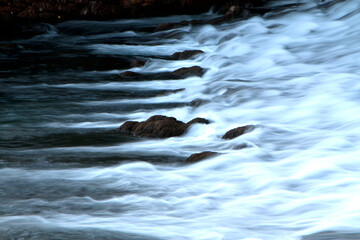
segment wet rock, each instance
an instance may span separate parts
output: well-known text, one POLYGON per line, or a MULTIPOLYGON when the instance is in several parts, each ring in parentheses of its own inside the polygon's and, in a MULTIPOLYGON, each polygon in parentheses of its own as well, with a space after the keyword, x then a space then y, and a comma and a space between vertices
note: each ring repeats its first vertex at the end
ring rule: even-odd
POLYGON ((171 73, 178 77, 182 77, 197 76, 201 77, 205 72, 205 69, 202 68, 198 66, 194 66, 190 67, 186 67, 178 69, 171 73))
POLYGON ((130 67, 132 68, 136 67, 140 67, 144 66, 146 62, 142 60, 136 59, 134 60, 130 63, 130 67))
POLYGON ((192 120, 187 123, 187 125, 191 125, 195 123, 205 124, 209 124, 210 122, 210 121, 204 118, 196 118, 192 120))
POLYGON ((193 163, 198 162, 205 159, 209 158, 218 154, 217 152, 205 151, 206 152, 197 153, 193 154, 184 161, 187 163, 193 163))
POLYGON ((251 125, 245 125, 247 126, 238 127, 230 130, 226 132, 222 139, 233 139, 239 136, 249 132, 255 129, 255 126, 251 125))
POLYGON ((156 95, 158 96, 162 96, 171 94, 180 92, 185 90, 185 88, 179 88, 181 89, 169 90, 163 92, 163 93, 156 95))
POLYGON ((177 60, 181 60, 188 59, 194 56, 205 52, 201 51, 202 50, 185 50, 187 51, 179 52, 175 52, 175 53, 171 55, 171 59, 177 60))
POLYGON ((123 133, 127 134, 128 135, 132 135, 134 130, 136 127, 137 125, 138 127, 139 122, 133 121, 126 121, 125 123, 120 126, 119 130, 123 133))
POLYGON ((180 26, 179 24, 173 23, 163 23, 159 25, 155 28, 154 32, 165 31, 173 29, 180 26))
POLYGON ((120 76, 123 78, 138 78, 142 76, 142 74, 130 71, 127 71, 120 73, 120 76))
POLYGON ((202 68, 198 66, 192 66, 194 67, 182 68, 178 69, 172 72, 168 72, 148 73, 138 73, 131 71, 127 71, 120 73, 120 77, 125 78, 123 79, 140 80, 148 80, 177 79, 181 79, 186 78, 192 76, 197 76, 201 77, 205 72, 205 69, 202 68))
MULTIPOLYGON (((166 138, 183 135, 185 132, 191 124, 185 124, 184 122, 180 121, 173 117, 169 117, 161 115, 155 115, 142 122, 128 121, 121 125, 118 130, 123 133, 128 135, 132 135, 141 137, 158 138, 166 138)), ((192 122, 195 123, 196 121, 192 122)))

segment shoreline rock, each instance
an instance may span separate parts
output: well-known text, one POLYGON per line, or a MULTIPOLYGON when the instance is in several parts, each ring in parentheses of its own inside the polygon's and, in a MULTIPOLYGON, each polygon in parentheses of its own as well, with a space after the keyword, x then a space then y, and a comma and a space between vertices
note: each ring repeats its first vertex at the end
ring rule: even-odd
POLYGON ((37 22, 60 22, 68 20, 104 20, 124 18, 135 18, 165 16, 180 14, 190 15, 203 13, 208 11, 214 6, 226 14, 228 8, 234 4, 245 8, 258 7, 263 5, 266 0, 195 0, 197 1, 189 0, 108 0, 106 1, 98 0, 10 0, 0 0, 0 22, 8 22, 21 21, 25 23, 30 21, 37 22))

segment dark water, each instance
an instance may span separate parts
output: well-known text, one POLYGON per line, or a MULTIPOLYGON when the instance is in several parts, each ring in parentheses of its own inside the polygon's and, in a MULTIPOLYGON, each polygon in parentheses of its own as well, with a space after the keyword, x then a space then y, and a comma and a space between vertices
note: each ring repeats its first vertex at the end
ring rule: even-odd
MULTIPOLYGON (((286 1, 290 6, 258 17, 217 26, 184 26, 178 29, 154 33, 153 29, 160 23, 188 20, 189 16, 103 22, 73 21, 54 25, 42 24, 25 27, 26 36, 17 35, 0 41, 0 239, 193 239, 229 240, 238 239, 302 239, 306 240, 359 239, 360 210, 358 206, 360 181, 358 164, 360 123, 359 71, 360 7, 358 0, 340 1, 295 1, 286 1), (146 139, 122 135, 116 129, 126 120, 144 120, 155 114, 173 116, 185 122, 199 116, 212 120, 210 125, 194 125, 181 137, 165 139, 146 139), (207 69, 205 76, 173 79, 162 73, 197 65, 207 69), (256 125, 255 131, 229 141, 220 138, 227 130, 247 124, 256 125), (183 164, 190 154, 203 151, 216 151, 222 153, 211 159, 191 165, 183 164), (176 61, 169 58, 175 51, 202 50, 206 53, 187 60, 176 61), (151 77, 124 80, 119 74, 130 69, 151 77), (145 66, 131 69, 130 64, 134 59, 147 60, 145 66)), ((192 18, 213 18, 214 13, 192 18)))

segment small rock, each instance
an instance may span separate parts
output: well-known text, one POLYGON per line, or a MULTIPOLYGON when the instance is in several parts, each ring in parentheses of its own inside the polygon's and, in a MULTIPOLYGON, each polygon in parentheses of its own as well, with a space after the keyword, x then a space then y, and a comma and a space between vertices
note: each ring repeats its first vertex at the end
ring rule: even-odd
POLYGON ((202 68, 198 66, 193 66, 191 67, 186 67, 178 69, 172 72, 172 74, 178 77, 182 77, 197 76, 201 77, 205 72, 205 69, 202 68))
MULTIPOLYGON (((141 136, 139 137, 160 138, 165 138, 183 135, 190 125, 178 120, 173 117, 169 117, 161 115, 154 115, 145 121, 141 122, 128 121, 123 124, 119 127, 120 132, 130 135, 141 136)), ((205 123, 205 120, 197 120, 193 120, 189 122, 205 123)))
POLYGON ((179 88, 181 89, 169 90, 168 90, 164 92, 157 95, 155 96, 161 96, 177 93, 185 90, 185 88, 179 88))
POLYGON ((175 53, 171 55, 171 59, 177 60, 181 60, 188 59, 198 54, 204 53, 203 51, 199 50, 185 50, 187 51, 179 52, 175 52, 175 53))
POLYGON ((164 31, 172 29, 177 27, 179 25, 175 23, 163 23, 159 25, 155 28, 154 32, 164 31))
POLYGON ((205 124, 209 124, 210 122, 210 121, 204 118, 196 118, 192 120, 187 123, 187 125, 190 125, 196 123, 205 124))
POLYGON ((130 71, 127 71, 120 73, 120 76, 124 78, 137 78, 142 76, 142 74, 130 71))
POLYGON ((146 62, 142 60, 136 59, 134 60, 130 63, 130 66, 131 68, 144 66, 146 62))
POLYGON ((255 126, 251 125, 246 125, 248 126, 244 126, 232 129, 226 132, 222 139, 233 139, 239 136, 251 131, 255 129, 255 126))
POLYGON ((205 151, 206 152, 197 153, 193 154, 185 160, 188 163, 194 163, 205 159, 218 154, 217 152, 205 151))

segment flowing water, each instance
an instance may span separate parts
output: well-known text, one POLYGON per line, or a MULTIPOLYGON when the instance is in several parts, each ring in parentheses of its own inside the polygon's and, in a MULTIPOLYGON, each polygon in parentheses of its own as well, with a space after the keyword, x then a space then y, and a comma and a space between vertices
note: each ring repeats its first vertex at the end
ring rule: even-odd
MULTIPOLYGON (((45 32, 30 38, 11 40, 12 46, 1 49, 0 131, 0 239, 172 239, 176 240, 293 239, 313 240, 324 239, 360 239, 360 147, 360 23, 360 4, 358 0, 336 1, 309 1, 280 1, 287 4, 300 3, 257 17, 221 25, 184 26, 178 29, 155 33, 149 30, 164 22, 176 22, 190 18, 186 16, 106 22, 75 21, 52 25, 41 25, 45 32), (123 136, 115 129, 127 120, 144 120, 155 114, 173 116, 185 122, 199 116, 212 120, 210 125, 194 124, 184 136, 158 140, 123 136), (133 59, 148 59, 145 66, 130 70, 142 73, 158 73, 196 65, 207 69, 205 76, 182 79, 124 79, 119 76, 133 59), (220 137, 228 130, 246 124, 256 125, 255 130, 232 140, 224 140, 220 137), (193 164, 183 164, 188 155, 203 151, 218 151, 221 155, 193 164), (189 60, 174 61, 168 58, 173 52, 200 49, 206 53, 189 60)), ((196 18, 212 18, 211 13, 196 18)))

